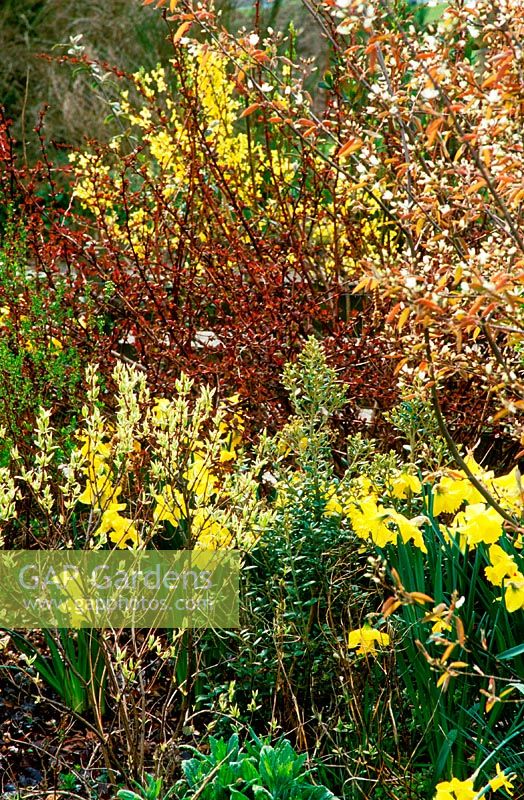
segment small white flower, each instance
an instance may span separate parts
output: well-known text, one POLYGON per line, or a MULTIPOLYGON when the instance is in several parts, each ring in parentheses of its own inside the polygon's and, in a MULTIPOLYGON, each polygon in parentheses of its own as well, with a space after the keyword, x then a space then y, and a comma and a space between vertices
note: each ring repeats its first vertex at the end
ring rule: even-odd
POLYGON ((428 87, 423 90, 422 90, 421 94, 423 98, 429 100, 437 98, 439 94, 438 90, 432 87, 428 87))
POLYGON ((500 93, 497 89, 493 89, 488 93, 487 97, 487 101, 490 103, 498 103, 501 101, 501 97, 500 93))

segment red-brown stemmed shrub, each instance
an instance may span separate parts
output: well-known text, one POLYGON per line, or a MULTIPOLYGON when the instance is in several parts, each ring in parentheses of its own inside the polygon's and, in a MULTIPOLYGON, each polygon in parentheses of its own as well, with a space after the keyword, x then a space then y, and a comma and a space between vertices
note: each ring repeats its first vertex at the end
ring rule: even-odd
MULTIPOLYGON (((69 283, 71 308, 97 349, 102 370, 120 353, 143 366, 157 391, 167 393, 181 370, 217 387, 221 395, 240 393, 256 431, 262 425, 275 426, 290 410, 279 379, 283 363, 293 358, 311 332, 327 338, 331 358, 351 387, 352 403, 350 415, 360 425, 360 406, 390 407, 395 395, 391 337, 382 336, 382 313, 373 297, 353 299, 351 292, 360 274, 359 260, 369 252, 384 262, 395 243, 383 225, 379 206, 345 181, 334 166, 303 139, 276 129, 264 108, 250 108, 243 96, 250 79, 229 73, 233 59, 218 45, 189 43, 173 34, 174 63, 153 72, 122 77, 121 101, 113 107, 123 131, 107 145, 91 140, 83 153, 71 154, 73 200, 66 206, 57 202, 54 185, 45 212, 47 228, 29 237, 35 260, 60 266, 69 283)), ((272 45, 275 64, 282 72, 290 60, 272 45)), ((246 40, 256 59, 262 59, 253 35, 246 40)), ((299 91, 298 77, 288 78, 295 101, 299 91)), ((50 163, 42 162, 48 177, 56 184, 50 163)), ((308 109, 309 98, 300 100, 308 109)))
MULTIPOLYGON (((494 388, 504 385, 504 404, 518 402, 510 377, 519 351, 505 347, 519 286, 501 270, 502 260, 518 265, 519 242, 516 186, 489 180, 487 161, 504 158, 488 144, 478 143, 481 110, 498 106, 489 92, 498 62, 511 97, 518 90, 514 70, 483 9, 457 11, 430 25, 381 3, 371 16, 356 6, 353 15, 328 2, 310 7, 331 44, 334 68, 321 79, 319 94, 312 98, 303 87, 312 85, 314 66, 300 61, 295 34, 228 33, 222 30, 212 8, 180 3, 170 29, 173 60, 152 71, 126 75, 113 70, 122 88, 110 105, 118 132, 108 144, 89 141, 83 152, 71 154, 71 183, 58 203, 54 167, 44 159, 40 171, 51 187, 44 208, 35 200, 26 220, 31 257, 48 277, 54 268, 67 275, 71 304, 100 357, 102 369, 119 353, 142 365, 157 390, 167 393, 181 369, 217 386, 220 394, 240 393, 256 428, 279 421, 289 410, 278 378, 282 364, 297 353, 306 336, 313 332, 325 339, 330 357, 348 383, 351 402, 344 427, 351 431, 361 417, 361 407, 387 409, 396 401, 398 379, 409 386, 413 375, 431 377, 430 355, 442 388, 442 403, 450 424, 463 440, 475 439, 492 417, 494 388), (475 102, 466 131, 456 114, 468 90, 475 102), (493 240, 496 266, 481 271, 485 243, 493 240), (497 219, 506 219, 509 251, 504 249, 497 219), (468 76, 470 90, 462 87, 458 62, 468 76), (468 33, 473 14, 479 35, 468 33)), ((25 198, 38 197, 35 180, 25 184, 25 198)), ((496 128, 503 154, 508 134, 496 128)))

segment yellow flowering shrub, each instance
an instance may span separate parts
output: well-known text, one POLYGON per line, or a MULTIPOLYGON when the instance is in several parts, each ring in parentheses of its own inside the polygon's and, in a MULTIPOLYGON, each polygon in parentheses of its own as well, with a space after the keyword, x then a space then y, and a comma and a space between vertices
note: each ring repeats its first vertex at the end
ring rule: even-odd
MULTIPOLYGON (((244 422, 238 406, 239 398, 234 396, 215 405, 212 392, 204 386, 193 400, 193 383, 182 374, 176 384, 177 393, 173 399, 151 397, 142 372, 118 363, 113 373, 116 392, 112 402, 116 408, 111 415, 105 413, 95 366, 87 369, 87 394, 74 447, 67 463, 59 466, 65 480, 57 486, 53 463, 57 445, 49 411, 42 410, 37 418, 35 466, 29 468, 18 465, 20 479, 31 491, 38 505, 61 534, 60 546, 71 547, 71 526, 87 547, 140 548, 159 545, 168 537, 180 548, 252 547, 266 518, 257 496, 258 484, 255 479, 262 454, 255 455, 253 464, 246 463, 242 450, 244 422)), ((4 524, 17 520, 17 502, 24 499, 23 485, 17 487, 10 469, 4 467, 0 475, 0 510, 4 524)), ((11 453, 14 466, 20 459, 15 447, 11 453)))
MULTIPOLYGON (((125 130, 113 138, 107 151, 71 153, 70 162, 74 177, 74 195, 82 206, 97 218, 107 236, 140 262, 148 261, 158 233, 159 217, 176 219, 175 209, 184 209, 190 198, 192 235, 202 246, 232 234, 231 225, 241 246, 252 247, 261 236, 286 236, 289 225, 300 228, 304 247, 317 257, 309 268, 319 281, 327 281, 334 272, 340 277, 360 278, 363 253, 369 263, 383 263, 386 239, 391 250, 399 234, 389 230, 380 204, 342 171, 333 170, 329 162, 337 157, 337 143, 329 137, 304 160, 300 137, 282 129, 277 117, 257 130, 257 113, 244 114, 249 106, 250 83, 245 74, 254 67, 243 49, 236 50, 233 42, 212 43, 187 39, 170 63, 148 72, 141 70, 132 76, 133 88, 121 90, 117 115, 125 130), (220 214, 220 220, 207 218, 210 195, 220 214), (120 168, 129 161, 129 149, 138 162, 134 169, 120 168), (134 189, 125 200, 125 215, 120 211, 128 185, 134 189), (239 213, 244 216, 244 224, 239 224, 239 213)), ((282 114, 294 112, 293 95, 268 84, 267 96, 282 114)), ((173 253, 182 241, 176 225, 167 225, 170 237, 165 246, 173 253)), ((294 247, 284 256, 291 271, 299 265, 294 247)), ((206 261, 194 252, 194 268, 204 273, 206 261)), ((235 270, 239 265, 225 254, 225 266, 235 270)), ((289 64, 276 60, 275 68, 285 74, 289 64)))

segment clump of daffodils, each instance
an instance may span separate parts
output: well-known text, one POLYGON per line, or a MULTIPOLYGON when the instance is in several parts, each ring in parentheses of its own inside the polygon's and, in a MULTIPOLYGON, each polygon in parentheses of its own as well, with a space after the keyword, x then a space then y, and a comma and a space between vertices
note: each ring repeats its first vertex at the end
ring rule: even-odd
MULTIPOLYGON (((489 561, 483 573, 492 586, 503 587, 503 601, 508 611, 513 612, 524 609, 524 575, 516 559, 522 548, 522 535, 517 528, 510 529, 497 509, 491 506, 462 470, 442 469, 437 478, 429 476, 425 479, 408 465, 393 470, 381 484, 362 473, 341 483, 342 488, 330 488, 326 494, 326 514, 337 514, 348 521, 356 536, 381 548, 410 543, 423 552, 428 552, 424 536, 435 536, 435 526, 439 527, 444 540, 455 544, 462 550, 486 546, 489 561), (405 508, 418 512, 412 516, 406 513, 405 508), (433 517, 433 528, 428 524, 433 517)), ((493 472, 484 470, 470 454, 465 460, 467 466, 503 511, 519 520, 524 511, 524 496, 519 470, 515 468, 507 474, 495 477, 493 472)))
POLYGON ((433 800, 479 800, 490 791, 495 792, 501 789, 505 790, 509 796, 514 796, 514 785, 515 775, 501 769, 498 763, 496 766, 496 775, 489 782, 486 786, 481 789, 474 790, 474 777, 464 780, 460 780, 454 777, 449 781, 440 782, 436 787, 436 793, 433 800))

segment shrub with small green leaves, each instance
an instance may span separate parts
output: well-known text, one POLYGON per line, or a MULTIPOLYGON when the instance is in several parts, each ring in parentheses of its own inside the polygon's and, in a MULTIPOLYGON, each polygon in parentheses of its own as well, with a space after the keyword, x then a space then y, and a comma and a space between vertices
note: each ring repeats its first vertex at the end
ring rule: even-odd
POLYGON ((69 305, 65 280, 60 274, 47 275, 38 271, 29 259, 25 233, 21 224, 8 219, 0 247, 0 426, 5 429, 0 457, 4 458, 8 443, 15 444, 23 452, 30 447, 36 412, 39 407, 62 409, 61 422, 66 440, 75 428, 78 409, 75 399, 81 380, 81 355, 76 343, 83 332, 69 305))

